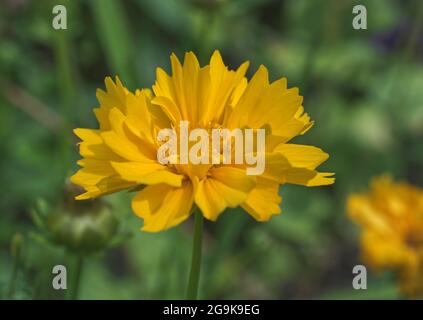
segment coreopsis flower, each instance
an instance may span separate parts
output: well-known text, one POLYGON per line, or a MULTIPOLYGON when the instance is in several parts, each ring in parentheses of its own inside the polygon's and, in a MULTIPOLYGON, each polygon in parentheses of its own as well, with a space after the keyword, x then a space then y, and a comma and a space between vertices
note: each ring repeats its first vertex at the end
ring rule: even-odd
MULTIPOLYGON (((183 65, 173 53, 171 57, 172 74, 168 75, 162 68, 157 68, 157 78, 152 90, 146 89, 136 90, 134 94, 124 87, 117 77, 115 83, 108 77, 105 81, 107 91, 97 90, 97 96, 100 106, 94 110, 100 129, 75 129, 75 134, 81 139, 80 154, 84 158, 77 163, 82 167, 72 178, 72 182, 81 186, 87 191, 76 198, 87 199, 127 189, 137 192, 132 202, 133 211, 145 221, 142 230, 153 232, 164 230, 179 224, 189 217, 194 206, 198 207, 206 219, 215 221, 226 208, 240 206, 258 221, 266 221, 272 216, 280 213, 279 185, 287 183, 309 186, 328 185, 334 182, 331 173, 319 173, 314 169, 328 158, 328 154, 316 147, 289 143, 291 139, 308 131, 313 123, 302 107, 302 99, 297 88, 287 88, 287 82, 285 78, 269 83, 267 68, 261 65, 250 81, 245 77, 248 61, 235 70, 229 70, 223 62, 219 52, 215 51, 208 65, 201 67, 193 52, 186 53, 183 65), (210 133, 213 129, 265 129, 265 170, 259 175, 247 175, 248 165, 243 163, 195 163, 170 162, 164 164, 158 160, 158 151, 164 142, 157 137, 162 129, 170 129, 177 133, 181 132, 181 125, 184 121, 189 124, 189 131, 200 128, 210 133)), ((244 154, 258 151, 244 150, 244 154)), ((179 159, 183 156, 178 153, 175 158, 179 159)), ((219 157, 224 157, 218 149, 219 157)))
POLYGON ((371 184, 371 192, 351 195, 348 200, 348 214, 361 228, 361 251, 364 262, 376 271, 389 269, 397 272, 399 284, 402 291, 411 297, 423 296, 423 189, 404 183, 394 183, 390 177, 383 176, 373 180, 371 184))

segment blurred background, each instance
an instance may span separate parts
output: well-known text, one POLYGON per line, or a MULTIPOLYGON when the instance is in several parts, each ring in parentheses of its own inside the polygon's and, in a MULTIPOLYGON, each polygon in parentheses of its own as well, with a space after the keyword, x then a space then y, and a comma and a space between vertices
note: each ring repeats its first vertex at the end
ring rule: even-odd
POLYGON ((249 77, 262 63, 269 68, 272 81, 285 75, 290 86, 298 86, 304 98, 304 107, 316 123, 309 133, 294 142, 319 146, 331 155, 320 171, 337 172, 334 186, 310 188, 288 185, 281 188, 283 214, 266 223, 258 223, 240 209, 229 210, 215 223, 206 222, 200 290, 200 298, 267 299, 327 298, 332 299, 402 298, 391 273, 368 274, 368 290, 354 290, 351 285, 353 265, 360 264, 358 230, 345 214, 345 200, 349 193, 365 190, 371 177, 387 172, 397 179, 423 186, 423 3, 419 1, 257 0, 145 0, 117 1, 113 0, 59 1, 0 0, 0 291, 0 297, 18 299, 62 299, 68 297, 66 291, 52 289, 52 267, 60 263, 67 267, 70 287, 74 270, 82 269, 79 293, 80 299, 139 299, 184 298, 190 264, 193 219, 166 232, 151 234, 139 232, 143 221, 131 214, 130 203, 133 194, 124 192, 104 197, 99 204, 90 204, 82 209, 73 203, 66 180, 77 168, 78 151, 72 127, 97 127, 92 108, 96 106, 95 89, 104 87, 104 76, 117 74, 130 90, 153 85, 157 65, 170 71, 169 56, 173 51, 182 59, 185 51, 193 50, 205 65, 214 49, 219 49, 226 63, 233 68, 250 59, 249 77), (70 233, 51 234, 56 221, 68 212, 85 210, 100 215, 112 211, 113 216, 98 224, 100 229, 74 244, 70 233), (352 9, 358 3, 367 7, 368 30, 354 30, 352 9), (52 9, 58 3, 67 7, 67 30, 54 30, 52 9), (78 250, 84 251, 84 262, 80 262, 78 250), (84 248, 96 242, 96 248, 84 248))

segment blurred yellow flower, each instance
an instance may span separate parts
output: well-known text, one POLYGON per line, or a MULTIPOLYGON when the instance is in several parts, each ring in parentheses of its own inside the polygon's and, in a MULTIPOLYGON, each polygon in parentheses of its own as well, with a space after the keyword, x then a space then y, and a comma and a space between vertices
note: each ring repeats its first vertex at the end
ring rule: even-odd
POLYGON ((77 163, 82 167, 72 178, 72 182, 81 186, 87 191, 76 198, 86 199, 127 189, 138 191, 132 203, 133 211, 145 221, 142 230, 153 232, 164 230, 180 223, 189 217, 194 206, 198 207, 206 219, 215 220, 228 207, 240 206, 258 221, 266 221, 273 215, 280 213, 279 185, 289 183, 309 186, 328 185, 334 182, 333 173, 316 173, 315 168, 327 159, 328 155, 317 147, 287 143, 293 138, 306 132, 313 124, 303 109, 301 97, 297 88, 288 89, 285 77, 269 84, 267 68, 261 66, 249 82, 245 77, 248 62, 241 65, 236 71, 230 70, 225 66, 219 53, 215 51, 208 66, 200 67, 196 57, 192 52, 186 53, 183 65, 173 53, 171 58, 172 76, 157 68, 157 79, 152 92, 148 89, 136 90, 135 94, 127 90, 117 78, 115 83, 108 77, 105 81, 107 91, 97 90, 97 97, 101 107, 94 109, 100 129, 75 129, 75 134, 81 139, 80 154, 84 158, 77 163), (247 164, 161 164, 157 159, 157 151, 163 143, 157 140, 157 132, 168 127, 178 132, 180 121, 188 121, 190 130, 200 128, 209 131, 216 128, 265 129, 265 172, 256 176, 246 174, 247 164))
POLYGON ((372 180, 370 193, 351 195, 348 200, 348 214, 362 229, 361 242, 362 257, 365 263, 375 270, 393 269, 397 272, 401 290, 410 297, 423 296, 423 190, 405 183, 394 183, 389 176, 383 176, 372 180))

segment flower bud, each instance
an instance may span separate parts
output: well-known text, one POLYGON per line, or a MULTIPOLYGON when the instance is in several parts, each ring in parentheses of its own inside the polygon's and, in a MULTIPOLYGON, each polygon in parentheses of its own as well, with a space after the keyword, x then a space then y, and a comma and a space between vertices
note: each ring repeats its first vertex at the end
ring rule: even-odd
POLYGON ((93 200, 81 201, 72 200, 75 193, 74 187, 67 189, 63 203, 47 215, 45 222, 49 236, 53 242, 64 246, 69 250, 80 253, 90 253, 104 248, 112 238, 116 235, 118 227, 118 220, 113 214, 109 205, 103 201, 97 199, 93 200))

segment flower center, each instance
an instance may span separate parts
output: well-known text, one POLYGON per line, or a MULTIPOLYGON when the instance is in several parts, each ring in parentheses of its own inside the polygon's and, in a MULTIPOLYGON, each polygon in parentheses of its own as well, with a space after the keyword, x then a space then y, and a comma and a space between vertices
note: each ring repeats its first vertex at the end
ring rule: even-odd
POLYGON ((413 230, 407 235, 406 240, 406 242, 409 247, 416 250, 423 249, 423 234, 421 231, 413 230))
POLYGON ((192 128, 188 121, 180 121, 179 125, 172 128, 166 128, 159 131, 157 135, 157 139, 159 146, 157 152, 157 160, 163 165, 174 165, 178 172, 186 174, 191 177, 194 175, 201 179, 211 167, 222 164, 229 165, 240 165, 245 166, 247 175, 255 175, 262 174, 264 170, 265 154, 265 129, 256 129, 246 128, 242 129, 236 128, 232 130, 225 128, 218 124, 210 122, 207 126, 192 128))

